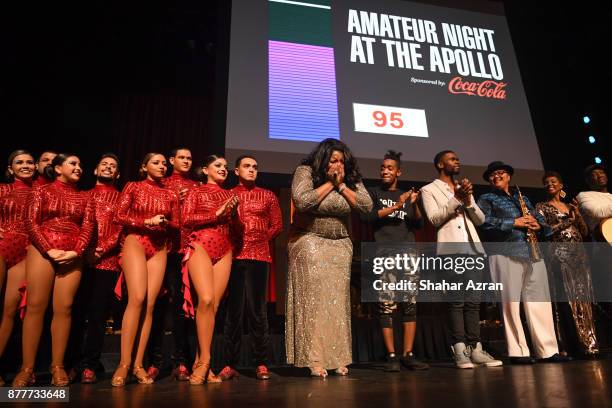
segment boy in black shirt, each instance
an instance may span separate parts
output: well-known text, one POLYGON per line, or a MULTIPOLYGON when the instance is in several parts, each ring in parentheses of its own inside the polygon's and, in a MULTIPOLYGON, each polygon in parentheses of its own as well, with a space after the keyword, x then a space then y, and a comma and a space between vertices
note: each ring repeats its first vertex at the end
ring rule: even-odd
MULTIPOLYGON (((401 175, 400 162, 401 153, 390 150, 385 154, 380 170, 381 186, 368 189, 374 205, 372 211, 368 214, 362 216, 362 220, 373 225, 375 241, 391 243, 415 242, 414 230, 422 228, 423 224, 423 219, 417 204, 419 195, 414 189, 404 192, 397 188, 398 179, 401 175)), ((377 306, 384 341, 388 354, 386 371, 400 371, 400 361, 406 368, 414 370, 422 370, 427 369, 428 365, 417 360, 412 351, 416 330, 416 290, 406 302, 398 303, 392 300, 381 302, 377 306), (402 359, 398 359, 395 353, 393 330, 393 312, 399 308, 401 312, 404 332, 402 359)))

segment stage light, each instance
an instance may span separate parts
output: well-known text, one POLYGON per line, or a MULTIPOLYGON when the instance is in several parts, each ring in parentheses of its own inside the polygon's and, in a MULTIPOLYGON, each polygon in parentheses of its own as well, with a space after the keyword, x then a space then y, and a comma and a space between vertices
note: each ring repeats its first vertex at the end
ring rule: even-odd
POLYGON ((588 139, 589 143, 594 144, 596 141, 595 137, 593 136, 589 136, 588 139))
POLYGON ((583 122, 586 124, 590 123, 591 120, 589 116, 584 116, 583 118, 583 122))
POLYGON ((596 164, 600 164, 602 163, 602 159, 599 157, 595 157, 594 160, 596 164))

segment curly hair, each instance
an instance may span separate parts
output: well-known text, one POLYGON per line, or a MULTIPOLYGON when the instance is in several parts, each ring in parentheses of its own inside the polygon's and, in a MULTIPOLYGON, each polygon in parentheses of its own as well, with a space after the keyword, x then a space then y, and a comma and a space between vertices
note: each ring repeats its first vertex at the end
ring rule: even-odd
POLYGON ((339 140, 331 138, 329 138, 320 142, 300 164, 310 166, 312 170, 313 184, 315 189, 327 181, 327 166, 334 151, 342 152, 344 156, 344 168, 345 176, 344 181, 347 186, 352 189, 356 189, 356 184, 362 180, 362 177, 357 164, 355 158, 346 144, 339 140))
POLYGON ((401 160, 402 152, 397 152, 393 150, 388 150, 385 154, 383 158, 383 160, 394 160, 398 169, 401 167, 401 160))

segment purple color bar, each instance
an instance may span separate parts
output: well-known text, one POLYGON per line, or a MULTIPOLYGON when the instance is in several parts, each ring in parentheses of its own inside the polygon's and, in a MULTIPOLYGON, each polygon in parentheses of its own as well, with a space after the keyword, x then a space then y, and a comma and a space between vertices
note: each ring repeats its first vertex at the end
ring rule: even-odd
POLYGON ((333 48, 276 41, 269 41, 269 138, 274 139, 313 141, 318 142, 326 138, 340 138, 333 48))

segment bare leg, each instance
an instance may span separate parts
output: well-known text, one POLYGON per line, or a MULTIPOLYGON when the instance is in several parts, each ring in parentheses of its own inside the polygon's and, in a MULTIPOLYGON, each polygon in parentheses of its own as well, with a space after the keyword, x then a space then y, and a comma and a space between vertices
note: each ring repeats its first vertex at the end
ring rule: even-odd
POLYGON ((19 291, 20 286, 25 280, 26 271, 25 264, 25 259, 8 270, 6 287, 3 307, 2 312, 2 320, 0 324, 0 357, 3 354, 13 329, 14 317, 19 305, 21 299, 21 295, 19 291))
POLYGON ((163 282, 164 275, 166 267, 167 253, 164 248, 147 261, 147 283, 146 306, 144 313, 144 318, 141 325, 136 354, 134 361, 134 366, 139 367, 143 366, 143 360, 150 333, 155 303, 163 282))
MULTIPOLYGON (((197 244, 194 252, 195 260, 189 264, 189 271, 195 288, 198 295, 198 307, 196 313, 196 319, 199 348, 198 356, 202 362, 210 362, 211 357, 210 348, 214 331, 215 315, 228 283, 231 270, 231 253, 227 254, 213 266, 205 250, 197 244)), ((196 375, 203 375, 206 373, 193 370, 196 375)))
POLYGON ((80 283, 82 264, 78 261, 73 264, 60 267, 56 276, 53 293, 53 317, 51 325, 52 345, 52 366, 63 366, 65 352, 70 332, 73 300, 80 283))
POLYGON ((131 364, 135 339, 138 332, 141 313, 146 296, 147 284, 147 266, 144 250, 138 240, 134 235, 128 235, 124 243, 122 255, 123 270, 128 290, 128 303, 123 316, 121 338, 121 349, 120 366, 114 374, 125 378, 127 375, 127 368, 121 368, 131 364), (119 373, 120 369, 124 372, 119 373))
POLYGON ((405 322, 403 325, 404 332, 403 355, 412 352, 415 338, 416 330, 416 322, 405 322))
POLYGON ((0 291, 3 289, 4 281, 7 270, 5 261, 0 255, 0 291))
POLYGON ((394 337, 393 328, 389 328, 385 327, 386 328, 382 328, 382 332, 384 344, 388 353, 395 353, 394 337))
POLYGON ((214 291, 213 266, 209 256, 203 248, 198 244, 194 244, 194 250, 192 255, 188 261, 188 267, 189 275, 196 291, 198 299, 196 314, 196 326, 199 350, 198 355, 200 360, 206 362, 210 362, 210 348, 214 326, 214 291))
POLYGON ((48 305, 55 279, 55 271, 50 261, 44 258, 36 247, 30 246, 27 253, 26 262, 27 302, 27 309, 23 324, 22 342, 23 352, 23 357, 22 368, 33 368, 34 366, 43 326, 45 312, 48 305))

